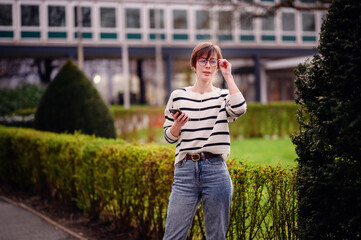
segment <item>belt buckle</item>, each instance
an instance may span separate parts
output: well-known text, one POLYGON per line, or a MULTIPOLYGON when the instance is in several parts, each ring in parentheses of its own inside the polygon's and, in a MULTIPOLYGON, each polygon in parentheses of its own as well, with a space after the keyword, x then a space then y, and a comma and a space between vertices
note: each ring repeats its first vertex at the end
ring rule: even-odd
POLYGON ((196 162, 200 160, 201 158, 201 154, 191 154, 191 160, 194 162, 196 162), (199 158, 194 158, 196 156, 199 158))

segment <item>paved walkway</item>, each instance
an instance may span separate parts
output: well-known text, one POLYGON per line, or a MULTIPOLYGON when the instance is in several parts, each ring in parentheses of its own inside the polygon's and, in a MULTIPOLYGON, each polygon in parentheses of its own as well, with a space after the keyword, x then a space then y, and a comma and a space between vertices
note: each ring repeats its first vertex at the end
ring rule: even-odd
POLYGON ((0 240, 71 240, 82 239, 84 238, 79 238, 70 231, 61 226, 60 226, 38 213, 24 206, 18 204, 0 196, 0 240))

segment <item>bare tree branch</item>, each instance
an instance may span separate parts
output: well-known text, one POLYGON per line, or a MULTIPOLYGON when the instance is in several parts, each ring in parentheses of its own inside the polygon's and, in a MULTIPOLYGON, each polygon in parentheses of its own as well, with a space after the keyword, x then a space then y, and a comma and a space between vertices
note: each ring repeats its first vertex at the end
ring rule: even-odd
POLYGON ((255 3, 249 4, 251 5, 264 10, 264 13, 258 14, 254 14, 253 17, 263 17, 267 16, 274 15, 278 12, 277 11, 283 8, 292 8, 301 11, 325 10, 327 10, 332 1, 333 0, 318 0, 313 4, 299 4, 301 3, 294 1, 296 0, 289 0, 270 6, 268 6, 264 4, 255 3))
POLYGON ((331 4, 333 0, 316 0, 312 3, 304 3, 299 0, 298 1, 294 0, 285 0, 273 5, 269 3, 258 3, 245 1, 235 2, 227 2, 227 4, 221 1, 217 0, 213 0, 207 3, 209 7, 217 6, 219 7, 226 6, 231 6, 235 9, 244 8, 245 6, 252 7, 259 9, 261 13, 254 12, 252 17, 261 17, 272 16, 276 14, 280 9, 285 8, 291 8, 295 9, 299 11, 317 11, 328 10, 329 5, 331 4))

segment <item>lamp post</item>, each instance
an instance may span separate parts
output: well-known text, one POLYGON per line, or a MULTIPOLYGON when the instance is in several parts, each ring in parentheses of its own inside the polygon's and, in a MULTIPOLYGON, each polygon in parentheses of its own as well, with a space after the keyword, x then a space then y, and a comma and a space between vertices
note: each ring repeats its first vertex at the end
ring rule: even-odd
POLYGON ((155 14, 154 18, 155 22, 155 31, 156 43, 155 47, 156 73, 156 88, 158 92, 156 101, 156 105, 160 106, 163 105, 164 98, 163 93, 164 88, 163 83, 163 71, 162 56, 161 35, 159 30, 161 29, 160 19, 160 9, 154 9, 154 14, 155 14))
POLYGON ((78 1, 77 14, 77 19, 78 31, 77 35, 78 39, 78 45, 77 49, 78 55, 77 53, 78 59, 78 66, 80 70, 83 70, 84 64, 84 56, 82 42, 82 13, 80 3, 80 1, 78 1))
POLYGON ((130 107, 130 96, 129 77, 129 60, 128 45, 125 38, 124 42, 123 40, 122 49, 122 57, 123 75, 123 85, 124 89, 123 100, 124 107, 125 109, 129 109, 130 107))

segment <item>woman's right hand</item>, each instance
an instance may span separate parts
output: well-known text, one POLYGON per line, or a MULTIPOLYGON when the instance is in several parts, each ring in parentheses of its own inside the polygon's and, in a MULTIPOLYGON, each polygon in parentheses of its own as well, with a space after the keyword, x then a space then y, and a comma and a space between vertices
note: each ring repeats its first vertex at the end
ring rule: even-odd
POLYGON ((179 113, 171 114, 173 116, 174 120, 174 122, 170 130, 172 134, 174 137, 178 137, 180 133, 181 128, 182 128, 189 119, 189 115, 184 112, 182 112, 179 116, 179 113))

